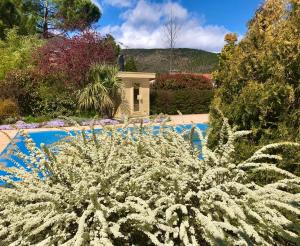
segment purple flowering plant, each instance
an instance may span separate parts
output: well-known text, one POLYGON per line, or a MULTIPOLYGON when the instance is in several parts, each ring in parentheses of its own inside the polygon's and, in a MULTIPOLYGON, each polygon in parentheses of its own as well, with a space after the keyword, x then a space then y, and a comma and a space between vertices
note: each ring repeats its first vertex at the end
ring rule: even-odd
POLYGON ((120 123, 119 121, 112 119, 99 119, 97 120, 86 120, 81 123, 82 126, 88 126, 92 124, 95 125, 115 125, 120 123))
POLYGON ((32 129, 39 128, 40 126, 40 124, 38 123, 26 123, 23 121, 17 121, 14 125, 16 129, 32 129))
POLYGON ((44 123, 43 126, 44 127, 48 128, 63 127, 68 126, 68 125, 64 120, 58 119, 54 119, 56 120, 52 120, 44 123))
MULTIPOLYGON (((0 125, 0 130, 6 130, 25 129, 34 129, 42 127, 49 128, 65 127, 70 125, 67 121, 60 119, 56 119, 42 123, 27 123, 23 121, 18 121, 14 124, 9 125, 9 124, 4 125, 0 125)), ((94 120, 90 119, 89 120, 85 120, 80 123, 80 125, 84 126, 95 125, 115 125, 120 124, 120 122, 114 119, 98 119, 94 120)))
POLYGON ((13 125, 0 125, 0 130, 12 130, 15 129, 11 126, 13 125))

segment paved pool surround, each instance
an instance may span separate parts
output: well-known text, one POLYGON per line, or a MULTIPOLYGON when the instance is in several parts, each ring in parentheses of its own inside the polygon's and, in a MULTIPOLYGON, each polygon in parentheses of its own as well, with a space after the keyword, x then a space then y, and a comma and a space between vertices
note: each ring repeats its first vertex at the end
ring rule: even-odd
MULTIPOLYGON (((208 123, 209 118, 209 114, 192 114, 190 115, 178 115, 170 116, 170 121, 166 124, 171 125, 185 124, 198 123, 208 123)), ((6 147, 7 147, 11 140, 12 139, 17 135, 18 131, 19 130, 5 130, 1 132, 0 133, 0 155, 6 147)), ((36 129, 26 129, 23 131, 28 132, 35 132, 52 131, 56 131, 60 128, 40 128, 36 129)), ((73 130, 77 130, 88 129, 91 127, 87 126, 83 126, 81 127, 64 127, 64 129, 72 131, 73 130)), ((94 129, 99 129, 103 127, 100 125, 96 125, 94 129)), ((121 125, 115 125, 117 127, 121 125)))

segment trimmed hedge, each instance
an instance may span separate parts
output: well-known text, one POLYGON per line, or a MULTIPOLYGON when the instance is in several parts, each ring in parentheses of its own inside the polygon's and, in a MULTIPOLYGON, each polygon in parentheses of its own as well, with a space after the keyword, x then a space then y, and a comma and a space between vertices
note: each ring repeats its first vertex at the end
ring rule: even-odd
POLYGON ((184 114, 208 113, 211 102, 213 98, 213 90, 202 90, 196 89, 190 88, 192 89, 170 90, 151 90, 151 114, 157 114, 161 113, 170 114, 178 114, 178 110, 184 114))
POLYGON ((179 73, 175 74, 161 74, 157 77, 156 81, 151 88, 156 89, 176 90, 183 89, 188 89, 192 88, 202 90, 208 90, 213 88, 213 85, 211 80, 204 76, 200 74, 194 74, 179 73))
POLYGON ((208 113, 211 102, 213 98, 213 86, 212 81, 202 75, 196 74, 162 74, 157 77, 156 82, 152 85, 151 90, 151 110, 150 108, 151 114, 157 114, 161 113, 170 114, 178 114, 178 110, 179 111, 184 114, 208 113))

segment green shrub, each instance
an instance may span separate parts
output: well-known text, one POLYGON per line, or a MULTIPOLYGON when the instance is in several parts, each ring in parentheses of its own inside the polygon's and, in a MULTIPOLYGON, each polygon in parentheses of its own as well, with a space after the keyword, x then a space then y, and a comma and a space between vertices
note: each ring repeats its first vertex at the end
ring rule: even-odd
POLYGON ((125 71, 133 72, 137 72, 137 68, 135 59, 133 59, 135 58, 131 56, 127 59, 126 60, 125 67, 125 71))
POLYGON ((33 66, 32 52, 43 43, 43 40, 38 38, 38 37, 33 35, 27 36, 18 35, 18 29, 14 28, 8 30, 7 35, 5 40, 0 40, 0 81, 4 79, 7 74, 12 70, 17 69, 25 69, 33 66))
POLYGON ((80 110, 87 111, 96 111, 101 115, 109 118, 113 118, 117 112, 118 108, 122 105, 122 80, 118 76, 118 72, 119 70, 117 66, 109 65, 98 64, 94 64, 90 69, 87 76, 88 83, 83 89, 79 90, 78 97, 78 105, 80 110))
POLYGON ((32 114, 32 108, 35 104, 38 99, 38 96, 36 92, 36 83, 34 78, 35 76, 31 70, 16 70, 7 74, 4 80, 0 82, 0 99, 12 98, 17 104, 19 106, 21 115, 28 115, 32 114))
POLYGON ((162 74, 158 75, 154 84, 152 85, 152 89, 176 90, 185 89, 190 89, 192 88, 200 90, 209 90, 213 88, 213 85, 211 80, 204 76, 200 74, 193 74, 185 73, 171 74, 165 73, 167 74, 162 74))
POLYGON ((54 118, 61 116, 69 116, 75 114, 76 109, 77 105, 77 102, 74 89, 73 91, 60 81, 59 78, 50 78, 45 79, 40 83, 36 89, 36 92, 38 96, 37 100, 32 108, 33 115, 38 116, 48 116, 54 118))
POLYGON ((40 116, 36 117, 32 116, 26 116, 25 118, 24 116, 24 121, 27 123, 41 123, 51 120, 52 118, 48 116, 40 116))
POLYGON ((213 86, 212 81, 202 75, 196 74, 162 74, 157 77, 156 82, 151 85, 150 104, 150 110, 151 114, 158 114, 162 113, 167 114, 178 114, 178 111, 185 114, 208 113, 210 105, 213 95, 213 86))
POLYGON ((5 99, 5 100, 0 101, 0 122, 8 118, 16 118, 19 114, 19 109, 17 105, 13 100, 9 99, 5 99))
POLYGON ((299 223, 300 207, 299 193, 300 189, 300 178, 275 166, 280 157, 273 152, 281 146, 293 146, 299 150, 300 145, 290 143, 272 144, 259 149, 248 159, 240 162, 232 158, 235 151, 234 142, 237 138, 249 133, 248 131, 236 132, 224 121, 218 147, 214 150, 209 149, 206 144, 207 140, 197 128, 193 130, 201 139, 203 160, 199 159, 199 150, 193 148, 187 138, 187 133, 179 134, 172 128, 165 127, 155 136, 152 128, 125 128, 121 131, 116 129, 105 128, 96 135, 94 131, 80 133, 76 136, 71 136, 54 147, 53 152, 42 145, 42 150, 36 147, 31 139, 26 140, 29 156, 18 153, 19 157, 29 161, 30 171, 20 166, 14 169, 0 166, 0 169, 12 175, 0 177, 8 186, 0 188, 0 238, 2 245, 84 245, 298 245, 300 233, 299 223), (251 177, 262 174, 277 174, 277 179, 266 184, 258 183, 251 177), (17 182, 16 177, 22 180, 17 182))
POLYGON ((20 113, 25 116, 31 115, 34 116, 48 116, 54 118, 61 115, 67 116, 73 114, 76 110, 76 104, 75 91, 70 88, 63 83, 62 83, 60 74, 53 76, 52 75, 46 76, 42 76, 38 73, 32 70, 16 70, 8 74, 5 79, 0 84, 0 98, 4 99, 12 97, 17 103, 20 109, 20 113))
POLYGON ((151 90, 150 101, 150 106, 151 114, 156 114, 163 113, 173 115, 178 114, 178 110, 179 111, 184 114, 208 113, 209 111, 210 105, 213 98, 213 90, 186 89, 182 89, 180 90, 151 90))
MULTIPOLYGON (((251 140, 251 149, 241 148, 236 152, 242 158, 258 147, 274 141, 300 141, 300 71, 299 67, 300 55, 299 49, 300 41, 300 29, 295 27, 300 26, 300 15, 299 0, 278 1, 274 0, 266 0, 262 6, 257 10, 254 17, 249 23, 247 33, 239 43, 236 35, 226 35, 227 43, 221 52, 219 68, 213 75, 219 88, 216 91, 210 116, 210 122, 217 134, 218 128, 222 123, 217 109, 228 115, 229 121, 239 129, 251 129, 255 133, 251 140)), ((281 164, 288 170, 294 170, 300 173, 300 153, 286 152, 285 162, 281 164)), ((216 144, 217 139, 211 143, 216 144)))
MULTIPOLYGON (((285 134, 284 130, 280 128, 280 122, 284 123, 286 120, 288 107, 295 101, 293 88, 288 85, 273 82, 259 83, 254 81, 250 81, 241 89, 240 93, 232 96, 232 101, 226 104, 222 104, 216 99, 213 105, 215 109, 221 107, 225 115, 230 114, 230 120, 240 127, 240 129, 250 129, 260 138, 263 133, 265 138, 271 140, 277 137, 274 133, 277 131, 278 134, 285 134)), ((217 92, 216 96, 222 94, 223 87, 217 92)), ((214 116, 214 112, 212 112, 212 116, 214 116)))

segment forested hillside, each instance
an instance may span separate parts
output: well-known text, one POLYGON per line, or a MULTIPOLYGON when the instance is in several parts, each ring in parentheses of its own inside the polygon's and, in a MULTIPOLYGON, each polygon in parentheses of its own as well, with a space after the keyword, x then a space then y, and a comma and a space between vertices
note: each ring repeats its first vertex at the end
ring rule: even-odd
MULTIPOLYGON (((193 49, 181 48, 179 49, 175 49, 174 52, 173 70, 182 72, 205 73, 209 73, 213 71, 217 68, 218 60, 218 56, 217 54, 201 50, 193 49)), ((137 70, 143 72, 165 72, 169 71, 169 58, 170 54, 169 49, 124 49, 123 54, 125 55, 125 59, 132 57, 134 58, 137 66, 137 70)))

